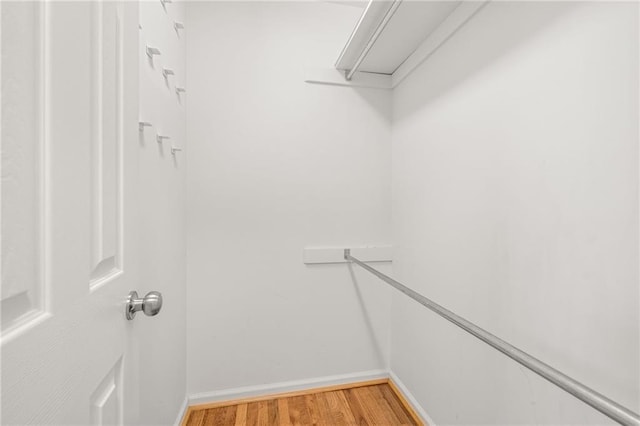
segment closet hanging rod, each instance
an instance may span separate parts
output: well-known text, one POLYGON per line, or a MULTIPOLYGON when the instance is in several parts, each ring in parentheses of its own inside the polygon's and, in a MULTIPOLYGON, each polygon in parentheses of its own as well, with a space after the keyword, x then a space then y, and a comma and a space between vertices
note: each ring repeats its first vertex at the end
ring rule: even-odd
POLYGON ((359 68, 362 63, 384 29, 387 25, 391 18, 394 14, 402 1, 403 0, 394 0, 393 3, 376 29, 366 44, 363 50, 358 57, 352 68, 346 72, 345 77, 347 81, 350 81, 355 73, 359 68))
POLYGON ((622 425, 629 426, 640 426, 640 419, 639 415, 554 368, 492 334, 434 302, 386 275, 380 272, 354 257, 350 253, 350 249, 345 249, 344 254, 345 260, 352 262, 368 271, 427 308, 471 334, 514 360, 582 401, 622 425))

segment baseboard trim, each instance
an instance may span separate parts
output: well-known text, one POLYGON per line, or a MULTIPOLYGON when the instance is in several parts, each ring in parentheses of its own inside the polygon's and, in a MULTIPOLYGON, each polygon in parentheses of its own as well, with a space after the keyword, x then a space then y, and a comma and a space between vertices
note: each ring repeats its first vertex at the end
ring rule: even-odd
POLYGON ((433 420, 419 403, 415 397, 411 393, 406 386, 399 378, 396 374, 392 372, 388 372, 390 379, 389 381, 391 385, 396 387, 395 392, 399 391, 406 401, 417 414, 426 425, 431 426, 436 426, 436 424, 433 420))
POLYGON ((336 386, 389 378, 389 373, 384 370, 371 370, 363 372, 314 378, 303 380, 291 381, 262 385, 242 387, 217 391, 201 393, 197 393, 189 396, 189 407, 200 405, 266 396, 305 390, 336 386))
POLYGON ((308 388, 294 391, 279 393, 272 393, 258 396, 220 401, 190 406, 190 410, 203 410, 222 407, 244 404, 248 404, 257 402, 283 398, 284 399, 312 394, 342 390, 390 383, 388 378, 377 379, 334 385, 308 388))
POLYGON ((180 426, 183 422, 186 416, 187 411, 189 402, 188 397, 185 396, 185 397, 179 409, 177 417, 174 423, 172 423, 176 426, 180 426))

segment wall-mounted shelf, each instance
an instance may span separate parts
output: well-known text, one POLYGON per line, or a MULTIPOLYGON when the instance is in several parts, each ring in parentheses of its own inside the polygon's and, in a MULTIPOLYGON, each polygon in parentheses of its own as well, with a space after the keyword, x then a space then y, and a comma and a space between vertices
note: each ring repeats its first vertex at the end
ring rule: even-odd
MULTIPOLYGON (((489 0, 467 1, 412 1, 408 0, 378 1, 370 0, 335 64, 344 81, 342 85, 389 89, 397 85, 443 44, 478 11, 489 0), (379 83, 389 78, 389 84, 379 83), (356 80, 360 80, 360 84, 353 84, 356 80), (371 80, 375 84, 367 84, 371 80)), ((339 84, 331 74, 324 73, 333 78, 327 78, 323 81, 321 74, 315 73, 316 78, 306 78, 310 83, 339 84)))

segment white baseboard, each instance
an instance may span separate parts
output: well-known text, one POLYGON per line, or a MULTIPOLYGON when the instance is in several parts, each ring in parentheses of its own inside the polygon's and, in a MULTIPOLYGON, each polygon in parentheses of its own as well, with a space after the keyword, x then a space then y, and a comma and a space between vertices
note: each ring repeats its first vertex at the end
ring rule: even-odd
POLYGON ((436 426, 436 424, 433 420, 427 413, 424 409, 418 402, 416 398, 410 393, 408 389, 400 379, 391 371, 389 373, 389 377, 402 393, 405 398, 411 405, 415 411, 427 425, 432 426, 436 426))
POLYGON ((332 386, 355 382, 379 379, 389 378, 389 372, 384 370, 372 370, 362 372, 292 381, 235 388, 217 391, 192 394, 188 399, 189 405, 194 405, 203 404, 221 401, 255 397, 265 395, 297 391, 317 387, 332 386))
POLYGON ((183 418, 186 413, 189 401, 187 396, 186 398, 186 395, 179 409, 177 417, 174 423, 172 423, 176 426, 180 426, 182 422, 183 418))

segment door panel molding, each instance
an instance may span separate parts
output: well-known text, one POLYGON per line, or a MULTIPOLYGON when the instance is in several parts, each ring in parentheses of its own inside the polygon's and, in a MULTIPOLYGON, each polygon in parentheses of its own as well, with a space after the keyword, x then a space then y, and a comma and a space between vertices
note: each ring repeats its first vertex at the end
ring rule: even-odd
POLYGON ((123 71, 121 17, 116 3, 108 2, 93 2, 92 7, 92 44, 91 48, 92 60, 92 130, 91 237, 91 271, 89 284, 92 291, 118 277, 122 272, 122 248, 123 196, 122 177, 123 163, 122 151, 123 132, 122 87, 123 71))
POLYGON ((45 2, 9 2, 0 5, 0 19, 3 23, 1 33, 3 73, 10 72, 2 80, 3 101, 2 164, 3 173, 2 188, 3 203, 2 208, 2 288, 1 292, 2 330, 0 341, 3 345, 49 318, 49 294, 47 269, 48 197, 47 175, 48 105, 47 55, 48 7, 45 2))
POLYGON ((95 426, 112 425, 119 425, 123 424, 123 370, 122 365, 124 357, 120 357, 113 367, 107 373, 89 399, 90 403, 90 412, 91 424, 95 426))

